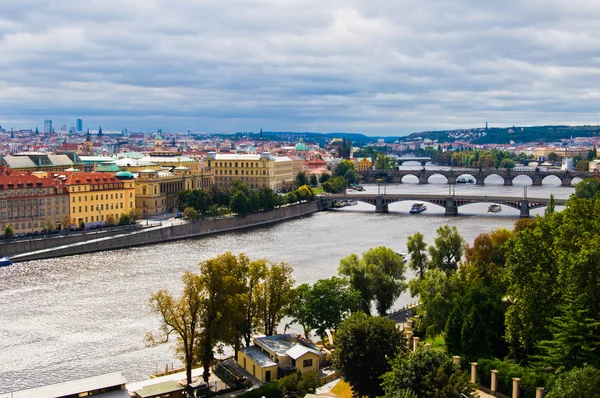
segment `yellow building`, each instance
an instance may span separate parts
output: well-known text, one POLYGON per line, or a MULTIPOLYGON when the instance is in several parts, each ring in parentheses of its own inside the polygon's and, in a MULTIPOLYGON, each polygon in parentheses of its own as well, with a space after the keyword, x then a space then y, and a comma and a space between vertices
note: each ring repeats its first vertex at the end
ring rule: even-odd
POLYGON ((242 180, 252 189, 264 187, 268 187, 274 190, 281 187, 285 181, 294 181, 297 174, 303 170, 303 163, 302 159, 283 156, 275 156, 269 153, 261 154, 226 154, 210 153, 207 158, 207 169, 214 174, 214 182, 217 187, 229 188, 233 180, 242 180))
POLYGON ((360 158, 353 158, 351 159, 355 165, 356 170, 359 171, 372 170, 373 166, 371 159, 367 157, 364 157, 360 158))
POLYGON ((57 178, 62 179, 68 191, 70 208, 70 222, 75 226, 82 222, 88 225, 102 225, 110 214, 115 220, 119 219, 120 215, 124 213, 128 214, 136 205, 134 176, 129 172, 110 173, 88 172, 65 172, 57 178))
POLYGON ((269 382, 278 378, 280 369, 285 370, 287 375, 291 371, 298 370, 302 373, 319 370, 320 362, 324 357, 320 350, 311 343, 304 339, 295 335, 286 334, 272 336, 258 337, 253 340, 255 345, 243 348, 238 355, 238 364, 255 377, 262 382, 269 382))

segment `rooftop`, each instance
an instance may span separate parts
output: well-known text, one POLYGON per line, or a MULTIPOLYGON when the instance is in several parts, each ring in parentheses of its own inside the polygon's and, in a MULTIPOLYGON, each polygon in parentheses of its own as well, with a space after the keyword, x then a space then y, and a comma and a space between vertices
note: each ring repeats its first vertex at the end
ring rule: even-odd
POLYGON ((254 360, 254 361, 259 367, 264 368, 273 366, 277 366, 277 363, 273 361, 270 357, 257 346, 249 346, 242 349, 246 356, 254 360))

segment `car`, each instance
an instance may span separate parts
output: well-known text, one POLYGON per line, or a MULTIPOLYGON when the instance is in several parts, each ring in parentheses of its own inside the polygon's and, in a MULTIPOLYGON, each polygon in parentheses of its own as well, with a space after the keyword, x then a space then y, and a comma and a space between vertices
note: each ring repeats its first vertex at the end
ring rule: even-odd
POLYGON ((182 212, 177 212, 175 216, 175 218, 183 218, 183 216, 182 212))

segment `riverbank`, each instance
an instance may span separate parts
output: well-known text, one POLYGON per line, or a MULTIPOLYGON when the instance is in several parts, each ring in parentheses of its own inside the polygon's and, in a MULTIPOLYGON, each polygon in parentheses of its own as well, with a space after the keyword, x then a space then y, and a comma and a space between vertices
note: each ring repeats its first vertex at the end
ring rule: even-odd
POLYGON ((86 240, 80 238, 78 241, 52 247, 48 247, 38 250, 25 250, 11 257, 12 262, 22 262, 89 253, 147 245, 210 235, 256 227, 275 223, 308 215, 320 210, 317 202, 310 202, 295 205, 282 207, 266 212, 254 213, 242 218, 237 216, 213 219, 208 219, 177 225, 160 225, 148 228, 128 231, 100 237, 92 236, 86 240))

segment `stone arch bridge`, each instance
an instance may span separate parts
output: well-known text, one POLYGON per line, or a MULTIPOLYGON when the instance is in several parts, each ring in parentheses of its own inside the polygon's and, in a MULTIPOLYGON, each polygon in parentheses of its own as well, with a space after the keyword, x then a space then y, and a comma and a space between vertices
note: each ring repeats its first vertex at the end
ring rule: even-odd
POLYGON ((403 177, 410 175, 417 177, 419 180, 419 184, 428 184, 430 176, 437 175, 441 175, 445 177, 449 184, 456 184, 457 178, 464 175, 471 176, 477 185, 483 185, 486 178, 493 175, 497 175, 503 178, 505 186, 513 185, 513 179, 519 176, 528 176, 532 181, 532 186, 541 186, 544 179, 551 176, 557 177, 561 182, 561 186, 572 186, 573 178, 600 178, 600 174, 592 172, 580 171, 557 171, 522 169, 474 169, 466 168, 438 169, 423 168, 419 169, 401 170, 397 169, 384 171, 374 170, 358 171, 361 177, 363 182, 370 183, 381 181, 388 183, 402 183, 403 177))
MULTIPOLYGON (((388 194, 384 195, 374 194, 328 194, 328 195, 318 195, 319 208, 324 209, 331 208, 337 203, 349 200, 361 201, 375 206, 375 211, 381 213, 388 212, 388 205, 392 203, 403 201, 428 202, 445 208, 445 215, 449 215, 453 216, 458 214, 458 208, 465 205, 476 203, 482 203, 499 204, 514 208, 520 211, 520 217, 530 217, 530 210, 547 206, 549 202, 550 198, 529 198, 513 197, 491 196, 470 196, 464 195, 456 196, 425 194, 388 194)), ((555 199, 556 205, 565 205, 566 199, 555 199)))

